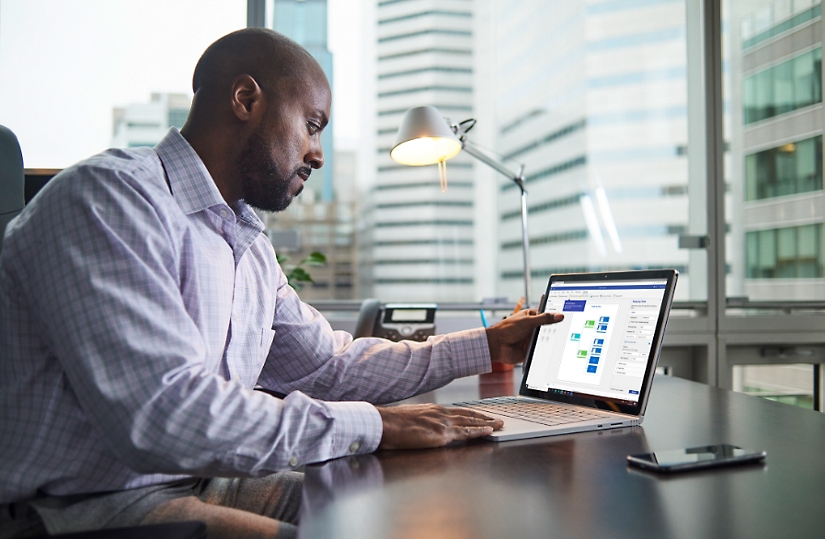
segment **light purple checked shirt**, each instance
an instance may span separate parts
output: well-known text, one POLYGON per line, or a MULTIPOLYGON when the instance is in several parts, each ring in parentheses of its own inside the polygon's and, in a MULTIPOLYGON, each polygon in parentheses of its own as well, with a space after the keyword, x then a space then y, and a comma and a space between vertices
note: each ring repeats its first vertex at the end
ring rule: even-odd
POLYGON ((483 329, 430 338, 427 343, 392 343, 379 339, 352 339, 349 334, 333 330, 316 310, 301 302, 286 280, 256 214, 245 204, 226 205, 200 158, 174 127, 157 147, 107 151, 70 168, 55 177, 8 228, 0 258, 0 503, 27 500, 39 492, 54 495, 120 490, 171 481, 182 476, 259 476, 308 463, 376 449, 383 430, 378 412, 370 403, 350 401, 390 402, 443 385, 454 378, 490 370, 490 357, 483 329), (290 395, 284 401, 251 390, 256 384, 290 395))

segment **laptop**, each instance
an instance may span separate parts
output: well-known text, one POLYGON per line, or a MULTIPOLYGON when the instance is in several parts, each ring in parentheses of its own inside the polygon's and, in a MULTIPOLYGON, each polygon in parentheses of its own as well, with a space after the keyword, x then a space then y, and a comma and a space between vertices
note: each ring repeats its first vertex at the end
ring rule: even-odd
POLYGON ((518 396, 493 398, 453 404, 474 409, 504 421, 504 427, 485 438, 495 442, 640 425, 643 420, 678 277, 675 269, 551 275, 539 311, 564 313, 563 322, 540 327, 535 333, 524 366, 524 372, 518 396))

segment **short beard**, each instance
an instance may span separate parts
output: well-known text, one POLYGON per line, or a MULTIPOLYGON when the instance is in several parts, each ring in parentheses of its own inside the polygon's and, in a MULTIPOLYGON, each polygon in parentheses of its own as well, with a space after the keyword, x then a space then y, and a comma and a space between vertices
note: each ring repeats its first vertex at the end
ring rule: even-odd
POLYGON ((259 132, 254 132, 236 161, 239 170, 244 191, 244 202, 253 207, 263 211, 276 212, 285 210, 294 198, 289 189, 290 179, 284 176, 269 156, 270 153, 264 139, 259 132))

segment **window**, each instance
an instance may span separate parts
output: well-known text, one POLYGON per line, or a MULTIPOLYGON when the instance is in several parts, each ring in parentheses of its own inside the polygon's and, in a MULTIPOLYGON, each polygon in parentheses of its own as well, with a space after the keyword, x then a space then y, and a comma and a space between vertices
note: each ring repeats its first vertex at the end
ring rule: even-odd
POLYGON ((719 385, 789 403, 822 409, 818 389, 823 360, 822 309, 825 296, 825 262, 823 240, 825 217, 822 177, 823 141, 821 77, 822 23, 820 3, 809 0, 731 0, 724 3, 723 74, 724 118, 715 119, 724 123, 725 140, 730 142, 730 152, 726 155, 724 178, 729 187, 725 213, 731 231, 724 246, 727 266, 732 268, 724 283, 727 297, 720 315, 719 338, 725 340, 719 360, 719 385))
POLYGON ((176 127, 180 129, 185 123, 189 113, 189 108, 185 109, 170 109, 168 113, 168 117, 167 122, 168 126, 172 126, 176 127))
POLYGON ((825 250, 822 245, 823 227, 821 223, 803 226, 747 232, 746 237, 748 266, 747 271, 748 278, 757 279, 779 279, 815 278, 825 276, 825 250))
POLYGON ((812 409, 814 405, 814 369, 812 365, 798 364, 790 365, 751 365, 734 367, 734 390, 805 408, 812 409))
POLYGON ((746 297, 751 301, 770 300, 825 300, 825 289, 816 279, 823 278, 821 238, 825 207, 818 202, 823 194, 823 138, 821 80, 822 29, 820 11, 807 0, 777 0, 770 2, 755 0, 733 0, 728 14, 730 33, 726 53, 728 85, 726 99, 729 103, 725 139, 732 141, 725 178, 730 184, 728 219, 731 228, 730 243, 726 254, 731 270, 727 284, 729 296, 746 297), (769 38, 755 40, 758 35, 769 38))
POLYGON ((789 142, 777 147, 745 156, 746 200, 751 201, 822 190, 822 135, 796 142, 789 142))
POLYGON ((745 124, 749 124, 773 117, 817 103, 822 102, 822 74, 821 70, 822 50, 820 47, 744 78, 744 92, 745 124))
POLYGON ((63 168, 113 146, 126 147, 156 144, 171 126, 181 126, 188 113, 192 75, 197 60, 208 45, 222 35, 246 26, 246 0, 131 0, 127 2, 112 2, 105 0, 27 0, 0 2, 0 71, 3 81, 25 80, 26 84, 0 84, 0 122, 16 134, 20 142, 26 168, 63 168))
POLYGON ((62 168, 110 146, 151 145, 188 116, 192 68, 205 47, 215 39, 246 24, 248 6, 263 6, 265 13, 252 19, 286 32, 309 48, 328 74, 333 90, 333 118, 323 140, 326 163, 287 212, 263 216, 274 246, 297 262, 314 249, 327 255, 327 267, 311 269, 319 286, 307 286, 299 293, 309 302, 377 297, 384 301, 469 302, 502 297, 512 305, 523 293, 519 192, 510 181, 464 153, 449 162, 449 191, 440 192, 436 167, 402 167, 388 157, 401 117, 410 106, 433 104, 451 121, 478 120, 469 138, 514 168, 526 165, 533 304, 553 272, 675 267, 682 273, 662 364, 671 372, 722 386, 754 391, 809 394, 811 383, 767 383, 787 364, 825 364, 825 229, 825 192, 823 188, 822 20, 820 3, 812 0, 724 0, 716 21, 702 16, 720 5, 710 0, 551 2, 540 0, 473 2, 469 0, 353 2, 342 0, 195 0, 71 1, 0 2, 0 72, 5 80, 30 80, 26 86, 0 85, 0 119, 19 135, 27 168, 62 168), (767 358, 778 367, 752 379, 735 373, 767 358), (722 42, 721 58, 710 57, 712 39, 722 42), (724 89, 719 102, 708 90, 715 81, 724 89), (179 24, 197 15, 197 24, 179 24))

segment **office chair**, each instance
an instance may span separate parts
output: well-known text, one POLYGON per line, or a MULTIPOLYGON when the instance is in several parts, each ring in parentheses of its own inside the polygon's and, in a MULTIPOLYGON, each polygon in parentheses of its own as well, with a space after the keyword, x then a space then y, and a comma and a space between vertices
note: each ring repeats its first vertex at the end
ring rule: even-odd
POLYGON ((2 250, 3 238, 7 224, 20 213, 24 206, 25 179, 24 174, 22 153, 17 139, 13 132, 0 124, 0 250, 2 250))
MULTIPOLYGON (((7 224, 22 211, 25 203, 25 179, 21 149, 17 138, 11 130, 0 124, 0 251, 7 224)), ((177 522, 139 527, 132 527, 67 534, 55 536, 65 539, 200 539, 206 536, 206 525, 201 522, 177 522)))

